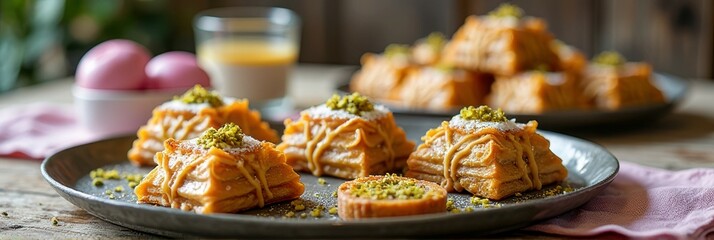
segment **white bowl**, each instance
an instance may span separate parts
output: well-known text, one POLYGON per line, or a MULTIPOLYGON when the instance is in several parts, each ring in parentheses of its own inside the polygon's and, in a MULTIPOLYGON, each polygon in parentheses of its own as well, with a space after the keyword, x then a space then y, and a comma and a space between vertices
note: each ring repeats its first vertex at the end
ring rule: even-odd
POLYGON ((188 88, 156 90, 112 90, 90 89, 75 85, 73 88, 73 93, 76 111, 80 124, 87 130, 88 134, 97 137, 104 137, 123 134, 136 133, 140 126, 145 125, 152 115, 152 110, 157 106, 167 101, 171 100, 174 96, 182 94, 188 88))

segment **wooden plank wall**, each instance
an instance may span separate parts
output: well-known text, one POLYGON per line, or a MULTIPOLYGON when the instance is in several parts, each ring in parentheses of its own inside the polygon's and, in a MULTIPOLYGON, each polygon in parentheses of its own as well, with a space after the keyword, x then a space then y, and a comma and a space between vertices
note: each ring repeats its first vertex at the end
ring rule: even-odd
MULTIPOLYGON (((528 15, 546 19, 553 34, 561 40, 582 50, 588 57, 605 50, 616 50, 622 52, 628 59, 653 63, 656 71, 687 77, 712 78, 714 46, 713 31, 712 2, 707 0, 681 0, 677 1, 659 0, 514 0, 508 1, 522 7, 528 15)), ((232 6, 280 6, 295 10, 303 19, 303 32, 300 61, 314 63, 347 64, 359 64, 360 56, 366 52, 381 52, 389 43, 410 43, 437 30, 450 36, 463 22, 466 16, 473 14, 484 14, 506 1, 496 0, 392 0, 388 1, 376 0, 213 0, 206 2, 181 1, 182 5, 177 7, 188 13, 211 7, 232 6)), ((189 48, 188 43, 184 41, 183 48, 189 48)))

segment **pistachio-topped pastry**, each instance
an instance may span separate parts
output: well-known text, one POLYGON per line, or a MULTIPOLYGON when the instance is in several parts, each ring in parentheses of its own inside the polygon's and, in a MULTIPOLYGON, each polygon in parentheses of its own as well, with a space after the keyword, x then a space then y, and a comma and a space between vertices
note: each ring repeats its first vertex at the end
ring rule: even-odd
POLYGON ((240 147, 242 145, 243 141, 244 134, 239 126, 233 123, 228 123, 223 126, 217 130, 215 128, 211 128, 207 130, 197 139, 197 143, 205 149, 210 149, 211 147, 215 147, 223 149, 240 147))
POLYGON ((619 66, 625 63, 627 61, 626 60, 622 55, 615 51, 605 51, 597 55, 594 59, 593 57, 593 62, 597 64, 613 66, 619 66))
POLYGON ((509 120, 506 117, 504 112, 500 109, 495 110, 485 105, 477 107, 469 106, 461 109, 460 113, 461 119, 468 120, 476 120, 486 122, 505 122, 509 120))
POLYGON ((191 89, 189 90, 181 96, 174 97, 174 99, 177 99, 185 103, 190 104, 194 104, 207 103, 213 107, 221 106, 224 104, 222 99, 220 95, 214 91, 210 91, 204 88, 200 85, 196 85, 191 89))
POLYGON ((502 18, 503 17, 509 17, 520 18, 522 17, 524 13, 522 9, 517 6, 513 4, 507 3, 503 3, 505 4, 502 4, 496 9, 488 13, 489 16, 502 18))
POLYGON ((355 92, 350 95, 348 95, 341 97, 336 94, 326 101, 326 106, 333 110, 343 110, 356 115, 361 116, 363 112, 368 112, 374 110, 373 104, 365 97, 356 92, 355 92))
POLYGON ((373 181, 359 182, 351 186, 350 191, 352 196, 356 197, 376 200, 395 199, 400 199, 404 200, 409 199, 419 199, 435 194, 433 190, 417 185, 417 180, 399 177, 395 174, 386 174, 385 176, 377 180, 373 181))
POLYGON ((389 174, 382 176, 371 176, 358 178, 341 184, 338 189, 338 213, 341 218, 345 220, 367 218, 402 216, 442 212, 446 211, 446 190, 437 184, 431 182, 405 177, 399 176, 395 174, 389 174))

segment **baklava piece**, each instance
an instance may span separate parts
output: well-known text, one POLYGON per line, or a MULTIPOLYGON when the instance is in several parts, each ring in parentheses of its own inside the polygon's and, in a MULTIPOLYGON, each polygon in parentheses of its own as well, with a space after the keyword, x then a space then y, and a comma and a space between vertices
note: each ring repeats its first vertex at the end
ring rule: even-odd
POLYGON ((315 176, 327 175, 347 179, 351 179, 390 172, 399 172, 405 165, 406 159, 414 148, 415 144, 407 139, 404 131, 396 125, 392 113, 382 105, 374 105, 366 98, 356 93, 342 97, 335 95, 324 104, 302 111, 299 119, 295 121, 287 118, 284 123, 286 128, 282 138, 283 142, 277 148, 285 153, 287 161, 295 170, 311 172, 315 176))
POLYGON ((376 99, 385 100, 398 100, 396 94, 397 90, 401 85, 409 69, 413 67, 410 62, 409 48, 406 46, 394 44, 387 46, 383 54, 379 54, 367 53, 362 56, 361 60, 362 68, 352 76, 350 84, 350 90, 354 92, 359 92, 365 95, 376 99))
POLYGON ((522 17, 523 13, 521 9, 511 4, 503 4, 497 9, 485 16, 469 16, 464 25, 459 28, 444 50, 444 62, 455 67, 507 76, 513 75, 522 71, 543 67, 553 71, 560 71, 560 66, 558 57, 551 44, 554 38, 547 30, 546 23, 540 19, 529 17, 522 17))
POLYGON ((183 140, 197 137, 206 130, 210 128, 218 128, 226 123, 235 123, 243 129, 244 133, 259 140, 263 140, 275 143, 279 140, 277 132, 269 127, 268 123, 262 121, 259 113, 249 109, 248 100, 242 100, 221 97, 215 92, 207 90, 198 85, 182 95, 155 108, 151 119, 137 131, 137 137, 128 153, 128 158, 136 166, 155 166, 154 155, 164 149, 164 141, 169 138, 177 140, 183 140))
POLYGON ((447 201, 447 191, 436 183, 388 174, 385 176, 375 176, 363 177, 341 184, 337 190, 338 200, 338 215, 345 220, 385 217, 408 216, 413 215, 445 212, 447 201))
POLYGON ((535 70, 523 72, 512 76, 498 76, 491 87, 491 92, 486 101, 488 105, 509 112, 533 114, 539 114, 551 111, 578 109, 586 109, 588 105, 582 96, 577 75, 569 72, 551 72, 535 70))
POLYGON ((180 141, 170 138, 164 142, 165 149, 154 156, 158 165, 147 175, 134 190, 139 203, 152 204, 200 213, 233 213, 297 198, 304 192, 304 186, 300 181, 300 177, 286 162, 283 153, 275 149, 275 144, 257 140, 242 133, 237 125, 230 123, 218 129, 209 128, 198 138, 180 141))
POLYGON ((404 81, 403 86, 399 89, 400 105, 406 108, 426 109, 437 111, 443 111, 470 105, 479 105, 484 104, 485 98, 490 90, 490 86, 493 81, 493 76, 486 74, 482 74, 466 70, 446 67, 424 67, 416 69, 411 69, 404 81))
POLYGON ((507 120, 502 111, 482 106, 478 108, 470 107, 464 108, 459 115, 454 116, 450 121, 444 121, 441 126, 430 130, 422 138, 423 142, 407 160, 408 168, 405 176, 437 183, 450 192, 459 192, 466 191, 479 197, 499 200, 521 192, 540 189, 545 185, 562 181, 567 177, 567 170, 562 164, 561 159, 549 149, 550 142, 536 132, 537 122, 532 120, 526 124, 520 124, 507 120))
POLYGON ((622 56, 615 52, 604 52, 595 58, 592 63, 587 68, 583 82, 584 95, 592 104, 601 109, 612 110, 616 110, 626 107, 665 103, 665 99, 663 94, 652 82, 652 70, 650 64, 635 62, 627 62, 622 56))

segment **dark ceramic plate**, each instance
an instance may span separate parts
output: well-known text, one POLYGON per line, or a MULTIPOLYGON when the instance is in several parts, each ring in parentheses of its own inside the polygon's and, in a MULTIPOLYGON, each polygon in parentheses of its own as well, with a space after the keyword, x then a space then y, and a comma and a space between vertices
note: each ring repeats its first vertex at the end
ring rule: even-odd
MULTIPOLYGON (((515 118, 520 122, 531 120, 537 120, 539 124, 539 128, 548 129, 567 129, 582 128, 596 126, 603 126, 629 124, 633 124, 645 122, 649 122, 665 115, 674 109, 682 100, 686 94, 688 84, 685 80, 671 75, 663 74, 654 74, 654 82, 663 92, 666 98, 665 103, 643 106, 623 108, 615 111, 599 110, 582 110, 560 111, 549 112, 541 114, 524 114, 512 113, 508 114, 509 118, 515 118)), ((407 108, 394 103, 386 102, 379 102, 390 108, 395 115, 402 115, 436 117, 449 118, 458 113, 459 109, 448 109, 441 111, 430 110, 411 108, 407 108)), ((349 85, 340 85, 337 90, 343 93, 350 93, 349 85)))
MULTIPOLYGON (((490 208, 470 204, 469 194, 449 194, 459 209, 465 210, 469 205, 473 212, 449 213, 353 221, 341 221, 337 216, 327 213, 337 202, 332 193, 343 180, 327 177, 325 185, 317 184, 317 178, 308 174, 301 174, 306 190, 302 197, 307 209, 298 213, 297 217, 284 219, 283 216, 294 208, 288 203, 281 203, 239 214, 221 214, 203 215, 162 207, 135 203, 135 197, 125 180, 107 180, 102 188, 93 186, 88 175, 95 168, 116 169, 124 173, 147 173, 151 168, 137 168, 127 162, 126 153, 135 137, 129 136, 108 139, 66 149, 47 158, 41 166, 43 176, 60 195, 75 205, 106 221, 137 230, 162 235, 184 237, 191 236, 214 237, 275 237, 282 238, 305 237, 352 237, 429 236, 451 234, 466 234, 470 236, 493 233, 525 227, 537 221, 556 216, 582 205, 606 187, 614 179, 619 167, 617 159, 601 146, 576 138, 549 132, 542 132, 551 142, 551 148, 563 161, 569 172, 567 182, 493 203, 490 208), (309 216, 310 210, 323 206, 322 217, 309 216), (559 186, 571 187, 575 191, 567 192, 559 191, 559 186), (114 192, 115 186, 122 186, 125 190, 121 192, 114 192), (305 219, 299 217, 302 212, 309 214, 305 219), (115 197, 110 200, 108 192, 115 197)), ((398 123, 407 130, 409 138, 417 139, 428 129, 439 122, 407 121, 398 123)))

